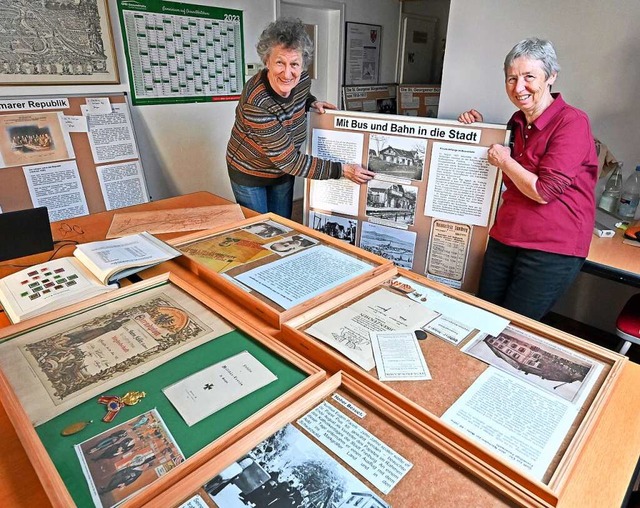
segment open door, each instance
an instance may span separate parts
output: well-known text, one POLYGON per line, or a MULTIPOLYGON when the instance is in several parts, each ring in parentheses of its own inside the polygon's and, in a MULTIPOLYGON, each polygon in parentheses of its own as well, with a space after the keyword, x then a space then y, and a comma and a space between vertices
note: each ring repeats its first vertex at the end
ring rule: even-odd
POLYGON ((403 14, 401 20, 401 42, 399 50, 399 68, 398 79, 400 84, 426 84, 431 83, 435 80, 434 73, 436 33, 438 19, 434 17, 428 17, 411 14, 403 14))

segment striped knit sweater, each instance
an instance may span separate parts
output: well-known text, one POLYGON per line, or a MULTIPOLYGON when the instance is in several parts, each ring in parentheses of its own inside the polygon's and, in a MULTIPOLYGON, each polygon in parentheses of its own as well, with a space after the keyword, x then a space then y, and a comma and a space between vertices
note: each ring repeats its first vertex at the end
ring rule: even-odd
POLYGON ((246 83, 236 110, 235 121, 227 147, 226 160, 230 178, 238 184, 249 186, 262 186, 278 184, 287 174, 314 179, 340 178, 342 174, 342 164, 303 154, 299 150, 306 137, 306 112, 316 99, 310 94, 311 81, 306 71, 302 73, 300 81, 287 98, 280 97, 270 86, 265 70, 253 77, 246 83))

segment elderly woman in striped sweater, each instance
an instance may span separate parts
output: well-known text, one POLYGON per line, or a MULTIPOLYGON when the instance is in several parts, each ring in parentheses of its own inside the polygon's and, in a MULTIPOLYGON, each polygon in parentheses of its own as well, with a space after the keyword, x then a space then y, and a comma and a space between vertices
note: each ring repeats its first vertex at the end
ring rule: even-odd
POLYGON ((236 111, 236 117, 227 148, 226 160, 232 189, 237 202, 241 205, 261 213, 272 212, 287 218, 291 217, 294 176, 316 179, 333 179, 346 178, 358 184, 366 183, 375 174, 356 164, 347 164, 323 159, 301 153, 300 148, 306 137, 306 112, 312 108, 321 114, 327 109, 337 109, 334 105, 318 100, 310 93, 311 81, 305 69, 312 59, 313 47, 301 21, 297 19, 281 18, 272 23, 262 32, 256 49, 266 68, 246 82, 236 111))

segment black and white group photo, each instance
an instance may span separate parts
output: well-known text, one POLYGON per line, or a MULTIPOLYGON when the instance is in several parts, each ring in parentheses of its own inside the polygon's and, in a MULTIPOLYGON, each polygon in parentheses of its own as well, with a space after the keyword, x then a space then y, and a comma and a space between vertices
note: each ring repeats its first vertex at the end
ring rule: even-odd
POLYGON ((271 436, 204 485, 204 489, 220 508, 281 508, 285 507, 300 508, 318 508, 333 507, 348 508, 360 506, 375 508, 389 508, 378 496, 294 426, 289 424, 271 436))

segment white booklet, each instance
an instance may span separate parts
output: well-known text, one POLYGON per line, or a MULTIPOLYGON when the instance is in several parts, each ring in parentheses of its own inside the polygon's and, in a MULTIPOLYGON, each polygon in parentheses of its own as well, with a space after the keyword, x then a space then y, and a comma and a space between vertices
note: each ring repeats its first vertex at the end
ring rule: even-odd
POLYGON ((276 380, 276 376, 247 351, 244 351, 204 369, 163 389, 164 393, 189 426, 193 425, 230 404, 276 380))
POLYGON ((10 320, 14 323, 51 311, 56 310, 117 288, 117 284, 109 285, 104 285, 78 260, 72 257, 68 257, 53 260, 30 267, 0 279, 0 301, 10 320))
POLYGON ((73 254, 77 258, 105 285, 147 268, 181 255, 180 252, 147 232, 143 232, 138 234, 107 240, 87 243, 78 245, 73 254))

